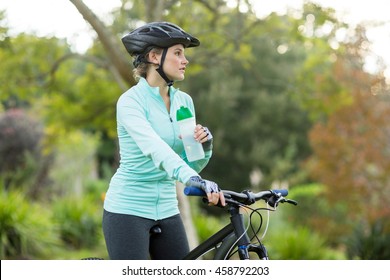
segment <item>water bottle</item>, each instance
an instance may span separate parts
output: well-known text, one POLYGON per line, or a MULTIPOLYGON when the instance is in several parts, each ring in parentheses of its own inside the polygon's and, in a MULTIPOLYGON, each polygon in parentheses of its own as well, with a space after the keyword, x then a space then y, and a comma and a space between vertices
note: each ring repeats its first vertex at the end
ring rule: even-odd
POLYGON ((176 117, 182 139, 186 155, 189 162, 195 161, 201 159, 205 158, 205 155, 202 144, 196 141, 194 137, 194 132, 196 124, 195 119, 191 112, 187 107, 181 106, 177 111, 176 117))

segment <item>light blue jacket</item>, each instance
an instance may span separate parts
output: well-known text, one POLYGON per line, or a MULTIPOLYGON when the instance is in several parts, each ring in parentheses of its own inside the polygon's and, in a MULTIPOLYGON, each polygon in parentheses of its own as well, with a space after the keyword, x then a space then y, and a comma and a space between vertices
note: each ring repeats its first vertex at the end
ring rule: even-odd
POLYGON ((117 129, 120 153, 120 162, 119 167, 110 182, 104 204, 104 209, 110 212, 134 215, 155 220, 163 219, 179 213, 175 184, 177 180, 185 184, 191 176, 196 176, 207 164, 212 154, 211 150, 205 152, 205 158, 194 162, 187 162, 182 141, 179 137, 179 130, 176 119, 176 111, 182 106, 188 107, 195 117, 195 112, 192 98, 187 94, 170 86, 170 113, 166 108, 165 104, 159 92, 159 88, 150 87, 146 80, 142 78, 137 84, 121 95, 117 103, 117 129))

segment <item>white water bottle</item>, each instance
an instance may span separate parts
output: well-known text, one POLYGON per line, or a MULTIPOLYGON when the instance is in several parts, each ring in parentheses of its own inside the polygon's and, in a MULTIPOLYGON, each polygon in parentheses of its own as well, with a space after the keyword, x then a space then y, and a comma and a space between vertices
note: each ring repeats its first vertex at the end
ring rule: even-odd
POLYGON ((191 112, 187 107, 182 106, 177 110, 176 117, 182 139, 186 155, 189 162, 190 162, 205 158, 205 154, 201 143, 196 141, 194 137, 194 132, 196 124, 195 119, 191 112))

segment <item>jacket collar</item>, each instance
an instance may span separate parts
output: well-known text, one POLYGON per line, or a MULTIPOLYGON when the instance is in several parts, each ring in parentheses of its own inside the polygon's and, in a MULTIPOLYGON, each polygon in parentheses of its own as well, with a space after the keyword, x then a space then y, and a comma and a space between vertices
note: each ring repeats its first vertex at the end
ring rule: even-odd
MULTIPOLYGON (((138 83, 139 86, 141 90, 149 93, 153 95, 152 96, 159 98, 161 98, 160 92, 159 91, 159 87, 153 87, 149 85, 145 78, 141 77, 138 83)), ((169 92, 171 99, 172 99, 174 95, 178 90, 172 86, 170 87, 169 88, 169 92)))

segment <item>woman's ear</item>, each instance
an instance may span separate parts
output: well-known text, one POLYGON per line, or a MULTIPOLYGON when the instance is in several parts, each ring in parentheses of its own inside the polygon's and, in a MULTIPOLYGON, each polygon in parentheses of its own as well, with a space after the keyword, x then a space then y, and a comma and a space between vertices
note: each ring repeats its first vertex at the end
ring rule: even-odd
POLYGON ((153 50, 148 53, 148 59, 150 63, 151 61, 151 63, 159 65, 160 63, 159 59, 159 55, 154 51, 153 50))

